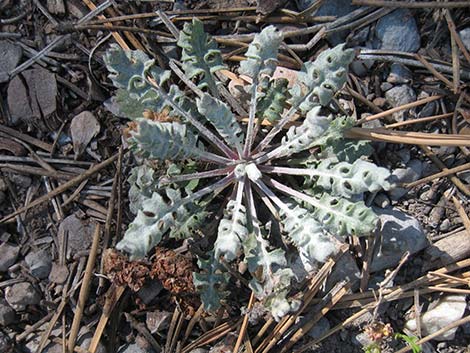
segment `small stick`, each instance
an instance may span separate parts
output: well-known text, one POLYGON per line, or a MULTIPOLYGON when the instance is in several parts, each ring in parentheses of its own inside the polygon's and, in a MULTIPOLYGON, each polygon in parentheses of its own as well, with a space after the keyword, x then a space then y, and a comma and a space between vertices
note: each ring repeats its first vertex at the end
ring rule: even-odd
POLYGON ((80 183, 107 166, 117 159, 118 154, 115 155, 100 163, 91 168, 80 175, 61 185, 45 195, 38 198, 27 205, 6 216, 2 219, 0 219, 0 224, 4 223, 22 213, 45 202, 54 197, 62 193, 75 185, 80 183))
POLYGON ((435 174, 425 177, 414 182, 408 183, 403 184, 404 187, 408 188, 412 188, 439 178, 454 174, 470 169, 470 163, 468 163, 449 169, 445 170, 435 174))
POLYGON ((431 116, 419 118, 407 120, 404 121, 391 124, 385 126, 386 129, 388 129, 405 126, 413 124, 415 124, 442 119, 448 118, 453 116, 454 113, 446 113, 444 114, 443 114, 431 116))
POLYGON ((467 235, 469 235, 470 237, 470 221, 469 217, 466 212, 461 203, 455 196, 452 196, 452 200, 463 223, 467 231, 467 235))
MULTIPOLYGON (((452 90, 453 86, 452 82, 448 79, 442 74, 436 70, 432 64, 422 56, 418 54, 415 54, 415 56, 433 75, 444 83, 452 90)), ((454 67, 452 70, 454 71, 454 67)))
POLYGON ((243 319, 239 335, 236 342, 235 346, 233 350, 234 353, 238 353, 239 350, 241 346, 243 340, 244 340, 248 325, 249 314, 251 314, 249 312, 254 304, 255 299, 254 292, 252 292, 249 301, 244 318, 243 319))
POLYGON ((87 262, 84 277, 79 294, 78 303, 73 320, 69 337, 68 346, 68 352, 73 353, 80 326, 81 321, 88 296, 96 258, 99 244, 100 236, 100 228, 99 224, 96 224, 93 238, 93 242, 91 247, 89 256, 87 262))
POLYGON ((439 99, 443 97, 444 96, 432 96, 423 99, 396 107, 364 118, 357 121, 355 125, 359 125, 365 122, 367 122, 379 119, 388 116, 392 115, 393 113, 408 109, 422 105, 439 99))

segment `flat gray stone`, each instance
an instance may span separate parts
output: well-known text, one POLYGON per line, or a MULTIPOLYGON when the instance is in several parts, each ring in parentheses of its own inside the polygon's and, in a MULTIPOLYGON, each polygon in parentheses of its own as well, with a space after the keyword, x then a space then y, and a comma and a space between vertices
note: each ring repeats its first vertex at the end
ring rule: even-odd
MULTIPOLYGON (((419 179, 423 172, 423 164, 420 160, 414 159, 408 163, 407 168, 398 168, 393 171, 390 180, 395 183, 408 183, 413 182, 419 179)), ((388 192, 392 200, 398 200, 402 197, 408 193, 408 189, 399 187, 397 187, 388 191, 388 192)))
POLYGON ((391 65, 389 77, 388 75, 387 80, 387 81, 394 84, 398 84, 409 83, 412 79, 412 73, 410 69, 409 69, 405 66, 399 63, 394 63, 391 65))
POLYGON ((417 52, 420 47, 420 37, 415 19, 410 11, 406 9, 398 9, 379 19, 376 28, 376 36, 380 43, 380 49, 407 52, 417 52))
POLYGON ((48 277, 52 267, 52 263, 50 254, 47 251, 41 250, 37 251, 28 253, 26 257, 25 256, 25 261, 29 268, 31 274, 39 279, 43 279, 48 277))
POLYGON ((408 215, 397 209, 380 209, 374 207, 374 211, 379 216, 381 227, 377 232, 376 248, 370 268, 370 272, 375 272, 390 268, 394 268, 399 262, 405 252, 408 251, 413 254, 427 247, 428 241, 420 224, 416 219, 408 215))
MULTIPOLYGON (((22 56, 22 48, 19 46, 14 44, 7 41, 0 41, 0 73, 8 73, 16 68, 18 65, 22 56)), ((7 79, 0 79, 0 82, 4 82, 8 80, 8 75, 3 75, 0 77, 4 77, 7 79)))
POLYGON ((470 51, 470 26, 459 31, 459 35, 466 48, 466 49, 470 51))
MULTIPOLYGON (((449 295, 441 298, 436 302, 432 304, 433 308, 425 312, 421 317, 421 329, 423 336, 432 334, 456 321, 461 319, 463 317, 467 304, 465 295, 449 295)), ((458 327, 456 327, 438 336, 434 337, 434 340, 443 341, 453 340, 458 327)), ((410 319, 405 323, 405 327, 410 330, 415 331, 416 329, 416 319, 410 319)))
POLYGON ((8 270, 8 268, 14 264, 15 264, 17 258, 20 250, 20 247, 14 246, 7 243, 4 243, 0 245, 0 272, 4 272, 8 270))
POLYGON ((11 307, 17 311, 21 311, 25 309, 27 305, 32 305, 39 304, 41 299, 41 295, 30 283, 26 282, 20 282, 6 288, 5 294, 5 298, 8 303, 11 307))

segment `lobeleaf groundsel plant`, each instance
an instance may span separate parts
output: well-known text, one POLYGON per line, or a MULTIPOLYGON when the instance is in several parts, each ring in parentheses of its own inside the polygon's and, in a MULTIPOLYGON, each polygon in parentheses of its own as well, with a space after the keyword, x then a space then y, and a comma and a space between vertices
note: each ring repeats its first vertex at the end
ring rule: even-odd
POLYGON ((365 143, 345 140, 342 132, 353 125, 353 119, 345 116, 324 115, 333 97, 347 80, 347 69, 354 56, 353 50, 340 45, 320 53, 315 61, 305 63, 294 86, 289 88, 285 79, 271 78, 276 68, 279 47, 283 39, 282 34, 271 25, 255 36, 246 53, 246 59, 240 63, 239 72, 250 83, 244 88, 251 97, 246 108, 248 119, 241 115, 245 107, 233 98, 214 74, 226 68, 216 43, 204 31, 200 20, 185 24, 177 43, 182 50, 181 61, 170 64, 187 85, 186 92, 170 81, 171 72, 162 69, 142 51, 125 51, 114 45, 106 52, 105 61, 117 91, 115 99, 121 114, 135 121, 129 142, 142 164, 134 168, 130 178, 130 208, 136 215, 116 249, 129 253, 131 259, 141 258, 164 239, 190 237, 208 217, 221 218, 213 245, 205 256, 198 256, 199 272, 192 278, 207 311, 216 310, 225 295, 229 277, 226 265, 237 260, 245 262, 251 278, 248 286, 277 320, 300 304, 288 296, 294 274, 290 261, 296 257, 308 273, 334 253, 341 238, 348 235, 367 236, 376 228, 377 216, 363 201, 363 193, 389 188, 389 171, 361 158, 365 143), (168 119, 150 119, 145 111, 168 112, 168 119), (218 202, 224 206, 223 215, 217 213, 211 205, 218 202), (156 170, 168 166, 165 174, 156 170))

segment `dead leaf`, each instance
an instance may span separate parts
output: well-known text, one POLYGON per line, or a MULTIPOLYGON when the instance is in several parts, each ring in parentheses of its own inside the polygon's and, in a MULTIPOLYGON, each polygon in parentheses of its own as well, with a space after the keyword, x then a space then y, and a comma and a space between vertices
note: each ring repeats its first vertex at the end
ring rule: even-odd
POLYGON ((72 120, 70 128, 72 141, 73 141, 73 147, 75 154, 75 158, 78 158, 83 152, 92 139, 94 137, 99 133, 100 129, 100 124, 92 113, 88 111, 83 111, 83 112, 74 117, 72 120))

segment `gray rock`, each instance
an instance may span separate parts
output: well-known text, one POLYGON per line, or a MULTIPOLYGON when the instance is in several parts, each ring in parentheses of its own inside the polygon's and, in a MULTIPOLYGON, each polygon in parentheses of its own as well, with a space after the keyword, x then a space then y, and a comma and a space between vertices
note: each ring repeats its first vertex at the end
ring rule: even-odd
POLYGON ((137 344, 135 343, 131 343, 133 344, 128 344, 120 347, 120 348, 118 351, 118 353, 148 353, 147 351, 142 348, 137 344))
POLYGON ((147 282, 144 285, 136 294, 142 301, 145 305, 151 304, 152 300, 156 298, 163 288, 163 287, 160 281, 154 280, 153 281, 147 282))
POLYGON ((28 282, 20 282, 6 288, 5 294, 5 298, 8 303, 11 307, 17 311, 21 311, 25 309, 27 305, 32 305, 39 304, 41 297, 40 293, 28 282))
POLYGON ((466 49, 470 51, 470 27, 468 27, 459 31, 459 35, 466 48, 466 49))
POLYGON ((440 225, 439 224, 439 229, 441 232, 445 232, 449 231, 450 227, 451 227, 451 223, 449 219, 444 219, 440 225))
POLYGON ((393 85, 391 83, 387 82, 383 82, 380 84, 380 88, 382 92, 385 92, 391 89, 392 87, 393 89, 393 85))
MULTIPOLYGON (((410 86, 406 85, 399 85, 401 86, 396 86, 385 92, 385 97, 391 106, 396 107, 409 103, 416 101, 416 94, 410 86)), ((403 121, 407 115, 407 111, 401 111, 393 114, 394 120, 398 122, 403 121)))
MULTIPOLYGON (((421 330, 423 335, 428 335, 432 334, 446 326, 462 318, 466 308, 466 304, 465 295, 449 295, 441 298, 436 302, 431 304, 432 308, 425 312, 421 317, 421 330)), ((458 327, 456 327, 438 336, 434 337, 435 340, 440 341, 444 341, 453 340, 458 327)), ((405 327, 410 330, 415 331, 416 329, 416 319, 410 319, 405 323, 405 327)))
POLYGON ((8 270, 8 268, 14 264, 15 263, 19 253, 20 249, 20 247, 14 246, 7 243, 4 243, 0 245, 0 272, 4 272, 8 270))
MULTIPOLYGON (((340 17, 348 14, 358 8, 357 6, 353 6, 350 0, 330 0, 323 2, 318 10, 315 14, 315 16, 333 16, 340 17)), ((315 0, 298 0, 299 6, 304 5, 303 10, 309 7, 315 0)))
POLYGON ((410 11, 406 9, 398 9, 379 19, 376 28, 376 36, 380 43, 380 49, 389 50, 408 52, 417 52, 420 47, 420 37, 415 19, 410 11))
MULTIPOLYGON (((423 165, 421 161, 416 159, 412 159, 408 164, 407 168, 397 168, 392 172, 391 181, 395 183, 408 183, 413 182, 419 179, 423 172, 423 165)), ((392 200, 398 200, 402 197, 408 193, 408 189, 397 187, 389 191, 389 194, 392 200)))
POLYGON ((52 264, 51 258, 49 254, 43 250, 38 251, 34 252, 29 252, 25 258, 25 262, 26 262, 32 275, 40 279, 43 279, 48 277, 51 270, 52 264))
POLYGON ((374 208, 375 213, 379 216, 381 227, 377 233, 378 235, 376 247, 370 269, 371 272, 376 272, 381 270, 395 267, 398 263, 405 252, 409 251, 412 255, 428 246, 428 241, 419 221, 397 209, 384 209, 374 208))
POLYGON ((352 342, 356 345, 364 348, 368 346, 373 343, 373 342, 367 333, 363 332, 360 332, 360 333, 356 335, 352 338, 352 342))
POLYGON ((26 189, 27 188, 31 185, 32 181, 33 180, 29 177, 25 175, 16 174, 12 173, 9 173, 8 176, 9 180, 18 187, 26 189))
POLYGON ((321 318, 315 325, 308 333, 308 337, 309 336, 313 339, 317 339, 330 329, 330 325, 329 321, 325 317, 321 317, 321 318))
POLYGON ((4 299, 0 299, 0 326, 7 326, 14 322, 16 319, 16 315, 14 311, 8 304, 4 299))
POLYGON ((62 345, 60 344, 55 343, 51 343, 47 345, 42 352, 45 353, 61 353, 63 352, 62 345))
POLYGON ((7 41, 0 41, 0 72, 4 72, 7 73, 15 69, 19 62, 21 58, 22 54, 22 49, 21 47, 7 41))
POLYGON ((0 332, 0 352, 9 352, 13 346, 12 345, 11 339, 6 334, 1 331, 0 332))
POLYGON ((399 63, 393 63, 390 69, 390 73, 387 79, 387 81, 391 83, 398 84, 409 83, 412 79, 412 72, 405 66, 399 63))
MULTIPOLYGON (((80 347, 80 348, 87 349, 89 348, 91 342, 93 337, 93 333, 91 332, 86 332, 78 338, 77 343, 80 347)), ((98 348, 94 351, 97 353, 107 353, 107 352, 106 348, 103 343, 100 342, 97 347, 98 348)))
POLYGON ((330 275, 327 280, 325 287, 325 293, 331 289, 339 282, 344 280, 348 280, 352 285, 351 289, 354 290, 359 286, 360 271, 356 263, 354 258, 348 252, 342 256, 335 265, 330 275))
POLYGON ((391 202, 389 198, 386 194, 381 192, 376 195, 374 199, 374 204, 381 208, 386 208, 390 206, 391 202))
POLYGON ((190 353, 209 353, 209 350, 201 348, 196 348, 198 349, 195 349, 189 352, 190 353))
POLYGON ((66 256, 69 259, 76 253, 81 251, 88 250, 92 242, 95 225, 91 220, 85 219, 81 219, 74 214, 72 214, 64 219, 59 225, 58 236, 60 244, 67 244, 66 256))
POLYGON ((61 265, 58 263, 54 262, 50 271, 49 277, 49 281, 50 281, 57 284, 62 284, 66 281, 69 274, 69 271, 66 265, 61 265))
POLYGON ((369 74, 370 70, 370 69, 373 65, 375 61, 373 60, 367 60, 355 59, 351 64, 351 69, 354 74, 360 77, 363 77, 369 74))

